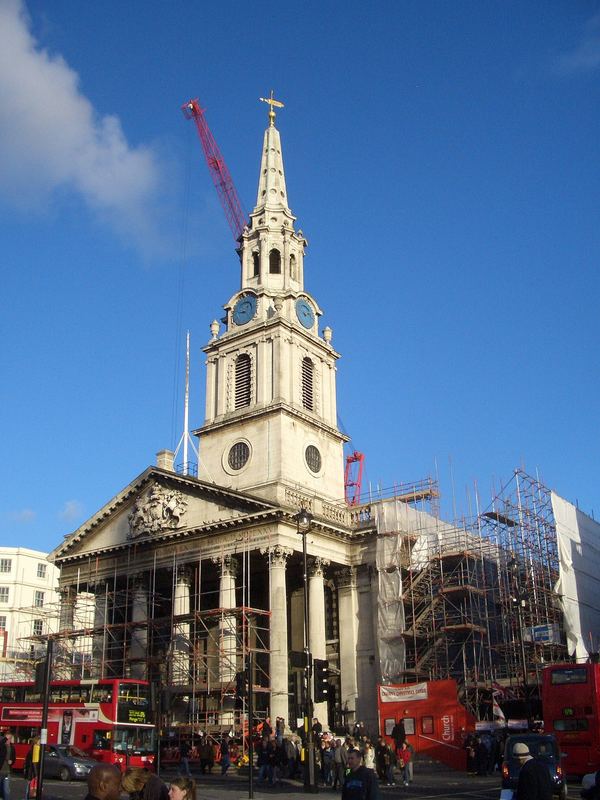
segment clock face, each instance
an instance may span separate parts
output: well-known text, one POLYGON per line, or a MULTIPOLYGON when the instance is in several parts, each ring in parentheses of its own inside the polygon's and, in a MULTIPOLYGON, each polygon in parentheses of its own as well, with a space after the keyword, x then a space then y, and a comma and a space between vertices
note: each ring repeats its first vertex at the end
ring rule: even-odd
POLYGON ((254 316, 256 312, 257 303, 255 295, 248 294, 239 298, 234 307, 233 314, 233 320, 236 325, 243 325, 250 321, 254 316))
POLYGON ((313 326, 315 319, 314 311, 312 307, 305 298, 301 298, 296 301, 296 313, 299 321, 305 328, 309 329, 313 326))

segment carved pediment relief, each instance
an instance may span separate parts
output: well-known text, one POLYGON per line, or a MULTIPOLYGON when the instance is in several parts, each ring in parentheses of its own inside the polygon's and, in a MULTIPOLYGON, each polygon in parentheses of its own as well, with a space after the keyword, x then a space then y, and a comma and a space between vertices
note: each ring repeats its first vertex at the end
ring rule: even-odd
POLYGON ((174 530, 185 525, 185 518, 188 502, 188 498, 177 490, 154 484, 148 491, 136 500, 132 509, 128 516, 129 528, 128 539, 155 533, 165 530, 174 530))

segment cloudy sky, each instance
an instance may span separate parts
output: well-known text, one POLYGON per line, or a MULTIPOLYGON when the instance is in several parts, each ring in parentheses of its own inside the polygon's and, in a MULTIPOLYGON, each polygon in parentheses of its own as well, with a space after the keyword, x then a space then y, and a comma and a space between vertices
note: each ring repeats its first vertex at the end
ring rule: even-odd
POLYGON ((484 507, 515 467, 523 467, 587 512, 600 512, 598 454, 600 10, 598 2, 358 2, 254 3, 147 3, 0 0, 0 231, 2 246, 2 440, 0 542, 50 549, 152 462, 158 449, 176 446, 182 427, 182 364, 185 330, 192 338, 192 426, 203 423, 203 345, 209 338, 208 326, 240 283, 236 254, 192 126, 180 113, 181 103, 199 96, 247 210, 254 204, 265 111, 257 99, 273 88, 286 105, 279 115, 290 204, 309 240, 305 286, 321 304, 342 357, 338 374, 340 423, 366 457, 366 482, 384 487, 438 475, 445 516, 470 512, 476 490, 484 507))

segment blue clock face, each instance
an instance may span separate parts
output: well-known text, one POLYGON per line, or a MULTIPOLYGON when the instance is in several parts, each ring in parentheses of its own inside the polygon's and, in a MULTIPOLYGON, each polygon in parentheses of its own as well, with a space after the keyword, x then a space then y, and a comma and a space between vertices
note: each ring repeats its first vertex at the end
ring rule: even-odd
POLYGON ((239 298, 234 307, 233 314, 233 320, 236 325, 243 325, 250 321, 256 313, 257 301, 255 295, 248 294, 239 298))
POLYGON ((299 321, 305 328, 309 329, 313 326, 315 319, 314 311, 312 307, 305 298, 301 298, 296 301, 296 313, 299 321))

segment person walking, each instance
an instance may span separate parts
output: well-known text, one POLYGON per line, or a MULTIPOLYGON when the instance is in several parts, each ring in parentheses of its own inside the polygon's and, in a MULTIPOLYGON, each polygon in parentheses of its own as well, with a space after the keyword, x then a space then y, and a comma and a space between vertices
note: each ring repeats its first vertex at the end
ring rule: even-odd
POLYGON ((513 754, 518 759, 520 766, 517 788, 514 796, 515 800, 552 800, 553 794, 552 781, 546 765, 532 757, 527 744, 518 741, 513 748, 513 754))
POLYGON ((335 741, 333 753, 333 778, 332 787, 334 791, 341 790, 343 786, 344 782, 347 763, 347 750, 343 747, 340 739, 336 739, 335 741))
POLYGON ((180 773, 186 777, 190 778, 192 777, 190 769, 189 761, 190 747, 189 742, 184 738, 180 743, 179 747, 180 761, 180 773))
POLYGON ((398 762, 401 770, 404 787, 409 785, 409 776, 410 774, 409 769, 411 762, 412 754, 405 739, 398 753, 398 762))
POLYGON ((379 800, 379 789, 377 779, 374 770, 366 768, 362 762, 362 754, 358 749, 354 748, 348 752, 348 764, 349 770, 346 776, 342 792, 342 800, 379 800))

